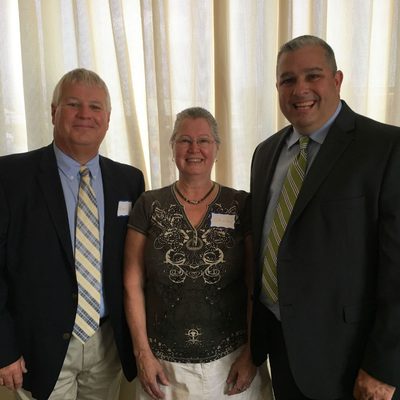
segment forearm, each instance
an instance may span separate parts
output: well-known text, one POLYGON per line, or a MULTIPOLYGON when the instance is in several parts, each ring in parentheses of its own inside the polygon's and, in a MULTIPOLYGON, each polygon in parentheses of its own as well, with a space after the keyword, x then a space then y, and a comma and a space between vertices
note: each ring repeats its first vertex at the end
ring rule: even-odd
POLYGON ((145 236, 132 230, 127 235, 125 251, 124 274, 124 298, 127 321, 130 331, 134 349, 134 354, 137 362, 139 379, 144 390, 153 398, 164 398, 164 394, 160 389, 160 383, 164 385, 168 385, 168 381, 160 364, 151 351, 147 335, 145 298, 144 287, 145 268, 144 261, 145 236))
POLYGON ((147 335, 145 305, 145 298, 142 286, 138 285, 125 288, 125 306, 127 317, 128 326, 131 334, 135 357, 138 357, 143 352, 151 351, 147 335))
POLYGON ((144 253, 146 238, 143 234, 130 229, 127 234, 125 247, 124 270, 124 298, 127 321, 131 336, 134 348, 134 352, 136 357, 141 353, 150 351, 150 348, 147 335, 146 320, 145 296, 144 292, 145 282, 145 274, 144 253))

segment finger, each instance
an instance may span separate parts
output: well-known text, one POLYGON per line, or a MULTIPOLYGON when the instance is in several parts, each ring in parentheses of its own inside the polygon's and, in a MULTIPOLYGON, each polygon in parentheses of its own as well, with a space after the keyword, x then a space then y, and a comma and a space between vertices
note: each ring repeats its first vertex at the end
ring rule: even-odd
POLYGON ((248 387, 249 386, 245 384, 239 385, 241 384, 236 384, 228 391, 228 395, 232 395, 240 393, 246 391, 248 387))
POLYGON ((4 386, 10 390, 14 390, 14 381, 11 375, 3 378, 3 382, 4 386))
POLYGON ((229 384, 230 384, 236 381, 238 374, 237 372, 231 369, 229 372, 226 382, 229 384))
POLYGON ((21 368, 23 373, 27 373, 28 371, 26 367, 26 366, 25 362, 23 358, 21 358, 21 368))
POLYGON ((241 392, 238 388, 234 387, 233 387, 227 392, 228 396, 239 394, 241 392))
POLYGON ((145 392, 153 399, 157 400, 157 397, 155 397, 150 389, 147 385, 142 384, 142 388, 144 391, 145 392))
POLYGON ((155 384, 151 384, 148 386, 149 388, 150 393, 149 393, 153 398, 158 399, 163 399, 165 396, 163 392, 160 389, 159 385, 157 383, 155 384))
POLYGON ((162 385, 167 386, 169 385, 169 383, 168 379, 163 370, 161 370, 158 374, 158 379, 159 381, 162 385))
POLYGON ((20 389, 22 386, 23 381, 23 377, 22 374, 16 374, 13 379, 14 381, 14 388, 16 389, 20 389))

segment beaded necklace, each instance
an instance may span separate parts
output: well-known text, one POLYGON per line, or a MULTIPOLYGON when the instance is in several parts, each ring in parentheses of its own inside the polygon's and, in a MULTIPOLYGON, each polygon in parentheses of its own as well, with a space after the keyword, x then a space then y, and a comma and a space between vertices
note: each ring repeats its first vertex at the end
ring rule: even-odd
POLYGON ((179 196, 186 202, 193 205, 197 205, 204 201, 207 197, 211 194, 215 187, 215 182, 213 182, 213 184, 211 188, 201 199, 197 200, 191 200, 184 196, 179 190, 177 186, 177 184, 175 181, 174 188, 174 189, 179 196))

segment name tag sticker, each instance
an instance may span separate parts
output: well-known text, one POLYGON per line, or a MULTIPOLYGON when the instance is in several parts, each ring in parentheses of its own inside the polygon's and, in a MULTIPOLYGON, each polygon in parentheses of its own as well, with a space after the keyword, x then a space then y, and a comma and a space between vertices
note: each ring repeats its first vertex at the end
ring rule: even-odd
POLYGON ((132 202, 128 201, 119 201, 118 205, 117 216, 128 216, 131 210, 132 206, 132 202))
POLYGON ((211 227, 216 227, 229 228, 234 229, 235 219, 235 215, 224 214, 212 213, 211 220, 211 227))

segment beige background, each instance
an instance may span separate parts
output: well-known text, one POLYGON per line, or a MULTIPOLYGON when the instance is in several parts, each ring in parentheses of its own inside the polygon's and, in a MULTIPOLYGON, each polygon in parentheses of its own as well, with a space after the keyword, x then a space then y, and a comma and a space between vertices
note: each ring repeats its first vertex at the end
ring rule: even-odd
POLYGON ((134 165, 145 173, 147 190, 174 183, 177 171, 171 159, 169 140, 176 113, 186 107, 196 105, 205 107, 214 113, 219 124, 222 143, 215 168, 215 179, 222 184, 245 190, 249 188, 251 157, 257 144, 283 126, 285 122, 278 106, 275 87, 275 61, 279 45, 292 37, 308 33, 326 38, 336 52, 338 66, 344 73, 341 95, 353 110, 385 122, 400 125, 400 22, 399 1, 299 0, 238 1, 222 0, 185 1, 181 0, 143 1, 119 0, 33 1, 0 0, 1 10, 0 37, 0 154, 16 153, 47 145, 52 139, 50 108, 52 91, 59 78, 68 70, 79 66, 96 70, 108 84, 112 101, 110 128, 102 145, 102 154, 118 161, 134 165))
MULTIPOLYGON (((124 380, 122 384, 121 392, 119 400, 134 400, 133 392, 134 386, 134 382, 130 383, 129 383, 124 380)), ((0 388, 0 400, 16 400, 11 392, 4 388, 0 388)))

